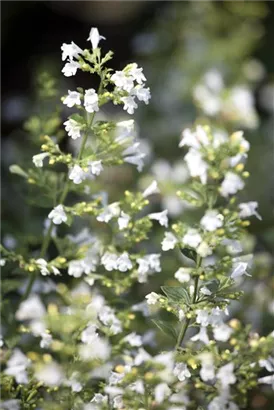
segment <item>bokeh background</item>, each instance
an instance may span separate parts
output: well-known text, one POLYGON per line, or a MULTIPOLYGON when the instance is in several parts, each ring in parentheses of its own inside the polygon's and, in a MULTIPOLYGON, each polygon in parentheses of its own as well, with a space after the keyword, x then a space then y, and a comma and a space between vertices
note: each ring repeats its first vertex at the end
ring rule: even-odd
MULTIPOLYGON (((168 207, 171 218, 192 218, 192 211, 177 201, 174 194, 184 180, 185 171, 178 143, 182 129, 196 122, 207 123, 229 130, 243 129, 252 146, 247 168, 251 175, 242 199, 259 201, 263 222, 253 221, 245 245, 246 252, 255 252, 253 278, 244 286, 246 293, 244 300, 245 308, 233 307, 235 316, 253 324, 254 329, 266 334, 273 330, 274 314, 274 292, 273 265, 274 243, 274 61, 273 45, 274 31, 274 2, 170 1, 11 1, 2 1, 2 236, 5 247, 14 248, 27 231, 34 248, 36 235, 41 234, 41 221, 48 212, 31 207, 20 187, 20 179, 9 174, 8 167, 14 163, 26 163, 39 148, 39 134, 49 133, 58 116, 50 115, 68 88, 72 90, 77 86, 88 88, 96 85, 88 75, 81 73, 75 77, 65 78, 61 75, 62 64, 60 48, 63 42, 73 41, 83 48, 91 26, 97 26, 108 41, 100 43, 104 51, 111 49, 115 52, 112 68, 120 69, 129 62, 136 61, 143 66, 152 95, 151 105, 140 107, 137 113, 139 136, 148 155, 144 174, 140 175, 127 169, 106 176, 105 184, 113 200, 118 199, 120 190, 146 186, 147 174, 160 180, 163 196, 154 204, 155 210, 168 207), (44 116, 44 123, 36 118, 44 116)), ((173 256, 167 256, 162 274, 152 280, 147 291, 154 290, 174 273, 176 264, 173 256)), ((272 409, 272 399, 261 392, 256 392, 250 396, 250 409, 272 409)), ((123 118, 124 114, 116 107, 106 107, 104 115, 123 118)), ((70 150, 75 149, 66 142, 64 148, 70 150)), ((65 111, 57 114, 65 121, 65 111)))

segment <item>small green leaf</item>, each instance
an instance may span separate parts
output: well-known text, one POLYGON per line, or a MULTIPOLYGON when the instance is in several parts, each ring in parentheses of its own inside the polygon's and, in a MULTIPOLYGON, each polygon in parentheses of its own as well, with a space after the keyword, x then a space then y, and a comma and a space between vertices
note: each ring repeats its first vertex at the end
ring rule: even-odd
POLYGON ((167 296, 170 301, 175 302, 185 302, 186 304, 190 304, 191 302, 190 296, 189 295, 187 291, 184 287, 168 286, 162 286, 161 288, 163 292, 167 296))
POLYGON ((188 248, 181 248, 181 251, 184 256, 194 261, 195 263, 197 259, 197 255, 196 251, 193 250, 188 248))
POLYGON ((153 319, 152 321, 162 332, 171 337, 177 340, 177 332, 175 328, 167 322, 161 320, 157 320, 153 319))

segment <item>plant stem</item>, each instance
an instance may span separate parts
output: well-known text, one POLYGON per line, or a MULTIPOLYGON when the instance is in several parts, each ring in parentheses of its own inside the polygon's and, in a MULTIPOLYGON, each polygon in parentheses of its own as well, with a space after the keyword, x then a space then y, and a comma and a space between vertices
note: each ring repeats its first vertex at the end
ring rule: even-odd
MULTIPOLYGON (((187 318, 184 323, 182 327, 178 336, 177 341, 175 346, 175 350, 178 350, 180 347, 183 341, 188 328, 191 320, 190 318, 187 318)), ((195 278, 194 285, 194 290, 192 300, 192 304, 196 303, 198 292, 199 277, 198 274, 195 278)), ((198 256, 196 264, 197 269, 201 266, 202 260, 202 258, 198 256)))

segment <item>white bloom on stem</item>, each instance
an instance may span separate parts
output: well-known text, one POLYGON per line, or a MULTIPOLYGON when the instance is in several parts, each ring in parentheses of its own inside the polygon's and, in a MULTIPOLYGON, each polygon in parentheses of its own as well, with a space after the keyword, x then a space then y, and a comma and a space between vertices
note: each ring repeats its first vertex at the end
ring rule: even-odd
POLYGON ((214 379, 215 375, 214 364, 213 360, 213 356, 212 354, 208 352, 204 352, 199 355, 199 359, 201 360, 201 366, 200 375, 203 381, 208 381, 214 379))
POLYGON ((191 268, 187 268, 181 267, 175 272, 174 276, 178 281, 182 283, 189 282, 191 277, 190 274, 192 270, 191 268))
POLYGON ((111 271, 117 269, 117 267, 118 255, 113 253, 107 252, 102 256, 101 261, 102 265, 104 266, 107 271, 111 271))
POLYGON ((184 245, 186 245, 195 248, 201 243, 202 239, 201 235, 199 234, 198 230, 191 228, 189 228, 186 233, 183 237, 182 240, 184 245))
POLYGON ((64 61, 68 58, 70 59, 68 60, 73 60, 73 58, 74 58, 78 59, 80 54, 84 53, 82 52, 84 51, 73 42, 70 43, 72 44, 69 44, 63 43, 61 47, 62 55, 62 61, 64 61))
POLYGON ((120 207, 118 202, 114 202, 114 203, 108 205, 101 214, 98 215, 96 219, 100 222, 104 222, 107 223, 114 217, 118 217, 120 213, 120 207))
POLYGON ((129 334, 123 339, 133 347, 138 347, 142 346, 142 338, 141 336, 136 334, 136 332, 134 332, 129 334))
POLYGON ((165 232, 165 235, 163 241, 161 242, 162 248, 163 251, 167 251, 173 249, 175 249, 174 248, 178 241, 174 234, 171 232, 165 232))
POLYGON ((210 232, 214 231, 219 228, 223 225, 223 215, 222 215, 216 210, 207 210, 205 214, 202 218, 200 222, 200 223, 204 229, 210 232))
POLYGON ((68 107, 71 108, 75 105, 81 105, 81 98, 80 100, 81 95, 80 93, 76 91, 72 91, 68 90, 68 96, 64 99, 63 104, 64 104, 68 107))
POLYGON ((185 313, 181 308, 178 313, 179 321, 183 321, 185 318, 185 313))
POLYGON ((35 376, 38 381, 44 382, 46 386, 59 386, 63 380, 64 376, 62 368, 55 362, 51 362, 51 363, 45 365, 40 369, 35 372, 35 376))
POLYGON ((161 403, 170 395, 171 391, 167 383, 161 383, 157 385, 156 386, 154 392, 155 401, 160 404, 161 403))
POLYGON ((51 334, 47 332, 43 332, 41 335, 40 347, 43 349, 46 348, 50 347, 52 340, 52 336, 51 334))
POLYGON ((154 194, 158 193, 160 192, 158 186, 157 182, 155 179, 143 192, 143 194, 142 194, 144 198, 146 198, 151 195, 154 194))
POLYGON ((84 100, 84 104, 86 111, 90 113, 97 112, 99 111, 98 100, 99 102, 98 95, 94 89, 93 88, 85 91, 84 100))
POLYGON ((67 77, 74 76, 79 68, 80 68, 80 64, 79 63, 74 61, 71 61, 66 63, 62 70, 62 73, 67 77))
POLYGON ((155 272, 160 272, 161 270, 160 258, 160 254, 150 254, 143 257, 137 259, 137 264, 139 265, 138 270, 138 281, 141 283, 145 283, 147 279, 148 274, 155 272))
POLYGON ((197 323, 204 327, 208 326, 210 323, 210 315, 208 310, 202 310, 198 309, 197 311, 196 309, 196 323, 197 323))
POLYGON ((262 220, 262 219, 261 215, 257 212, 258 202, 254 201, 249 201, 251 202, 243 203, 239 204, 240 211, 239 213, 239 217, 242 218, 246 218, 250 217, 254 215, 255 216, 260 220, 262 220))
POLYGON ((119 257, 117 260, 117 269, 122 272, 126 272, 128 270, 132 269, 133 266, 131 261, 127 252, 123 252, 119 257))
POLYGON ((207 345, 209 342, 209 338, 208 336, 206 327, 202 326, 201 325, 199 332, 190 339, 193 341, 200 341, 207 345))
POLYGON ((207 180, 207 173, 208 165, 202 158, 202 154, 198 151, 192 148, 191 148, 184 158, 186 162, 191 176, 194 177, 200 177, 202 184, 206 184, 207 180))
POLYGON ((145 297, 147 301, 147 304, 152 305, 156 304, 160 298, 160 295, 156 294, 158 293, 152 292, 145 296, 145 297))
POLYGON ((41 167, 39 168, 43 167, 43 160, 50 155, 48 154, 50 153, 39 153, 41 154, 37 154, 32 157, 32 161, 36 167, 41 167))
POLYGON ((212 254, 212 249, 208 244, 206 241, 202 241, 199 245, 196 251, 197 251, 198 255, 199 255, 203 258, 204 258, 212 254))
POLYGON ((193 147, 191 148, 199 149, 200 145, 199 141, 197 140, 195 132, 193 132, 189 129, 188 128, 184 130, 183 129, 182 136, 183 137, 181 140, 179 144, 179 146, 180 148, 184 146, 193 147))
POLYGON ((233 332, 233 329, 229 326, 224 323, 220 324, 220 325, 213 327, 213 335, 215 340, 224 342, 228 341, 230 337, 233 332))
POLYGON ((110 330, 113 334, 117 334, 121 332, 122 330, 121 323, 119 319, 115 316, 113 309, 107 306, 105 306, 99 311, 98 316, 99 318, 102 323, 107 326, 110 326, 110 330))
POLYGON ((231 278, 234 279, 238 278, 244 275, 248 276, 252 276, 249 274, 248 274, 246 270, 248 266, 248 263, 246 262, 236 262, 233 267, 231 275, 231 278))
POLYGON ((95 161, 89 161, 88 164, 89 170, 91 173, 92 174, 98 176, 103 171, 103 167, 102 162, 101 160, 97 160, 95 161))
POLYGON ((134 86, 134 80, 132 76, 127 76, 124 71, 117 71, 111 76, 110 80, 114 82, 115 86, 119 89, 125 90, 126 91, 130 93, 134 86))
POLYGON ((73 260, 69 262, 68 269, 68 275, 72 276, 76 278, 77 278, 81 277, 84 271, 83 264, 82 265, 82 260, 73 260))
POLYGON ((14 349, 14 350, 11 356, 7 362, 7 367, 4 371, 4 373, 8 375, 13 376, 18 384, 24 384, 28 383, 28 376, 26 370, 30 363, 28 358, 18 349, 14 349))
POLYGON ((266 384, 271 385, 273 390, 274 390, 274 373, 273 375, 269 375, 269 376, 262 377, 258 379, 258 383, 262 384, 266 384))
POLYGON ((138 108, 138 105, 136 104, 134 96, 125 96, 127 97, 122 97, 121 100, 124 104, 123 110, 124 109, 129 114, 134 114, 134 110, 138 108))
POLYGON ((40 270, 40 273, 44 276, 46 276, 50 274, 50 272, 48 268, 48 264, 46 260, 42 258, 40 258, 36 260, 36 262, 40 270))
POLYGON ((139 67, 138 66, 136 63, 132 63, 130 68, 129 73, 138 84, 141 84, 146 81, 146 78, 143 73, 143 68, 139 67))
POLYGON ((218 371, 216 375, 217 378, 220 382, 223 388, 227 388, 230 384, 234 384, 236 382, 236 378, 234 374, 234 363, 231 362, 221 367, 218 371))
POLYGON ((206 295, 208 296, 212 294, 212 293, 207 287, 203 286, 199 291, 201 294, 206 295))
POLYGON ((28 297, 29 298, 20 303, 19 307, 15 315, 16 319, 21 321, 26 320, 34 319, 38 319, 42 317, 46 314, 46 311, 44 306, 40 299, 38 295, 33 294, 28 297))
POLYGON ((173 374, 178 377, 179 381, 185 381, 186 379, 191 377, 191 374, 186 364, 181 362, 176 364, 174 370, 173 369, 173 374))
POLYGON ((150 88, 146 88, 139 86, 138 86, 133 90, 133 94, 136 95, 136 96, 139 101, 144 101, 146 105, 147 104, 148 104, 151 97, 150 88))
POLYGON ((236 194, 238 191, 243 189, 245 185, 244 181, 236 174, 232 172, 228 171, 221 185, 220 192, 222 196, 227 197, 227 196, 236 194))
POLYGON ((90 31, 89 36, 87 39, 87 41, 91 41, 92 46, 93 50, 97 48, 100 41, 100 40, 105 39, 103 40, 107 39, 105 37, 100 35, 98 29, 96 27, 92 27, 90 31))
POLYGON ((99 404, 103 404, 107 403, 108 398, 107 396, 100 393, 95 393, 94 397, 92 398, 91 403, 95 402, 95 403, 99 404))
POLYGON ((68 119, 68 120, 64 122, 65 129, 70 137, 75 140, 76 139, 81 137, 81 133, 80 132, 82 127, 81 126, 78 122, 72 119, 68 119))
POLYGON ((121 211, 121 214, 118 219, 118 225, 120 230, 124 230, 128 225, 131 218, 130 219, 130 215, 126 214, 125 212, 121 211))
POLYGON ((49 213, 48 218, 51 219, 52 219, 53 223, 58 225, 62 223, 67 221, 67 216, 64 210, 63 205, 59 204, 58 206, 54 207, 52 211, 49 213))
POLYGON ((76 165, 75 164, 71 170, 70 169, 69 175, 69 179, 73 181, 73 183, 78 184, 82 183, 87 177, 87 173, 77 164, 76 165))
POLYGON ((98 335, 97 331, 97 326, 93 324, 92 325, 88 325, 83 331, 81 334, 81 341, 86 344, 91 344, 97 339, 98 335))
POLYGON ((168 219, 167 215, 168 211, 166 210, 164 210, 164 211, 156 213, 153 213, 148 215, 149 219, 156 220, 158 221, 161 226, 165 226, 167 229, 168 225, 168 219))

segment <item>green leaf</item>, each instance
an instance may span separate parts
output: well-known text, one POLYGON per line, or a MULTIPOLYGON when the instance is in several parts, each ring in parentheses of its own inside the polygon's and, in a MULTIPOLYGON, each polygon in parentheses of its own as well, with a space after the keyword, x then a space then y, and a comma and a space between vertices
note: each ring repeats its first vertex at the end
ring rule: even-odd
POLYGON ((175 338, 173 339, 177 340, 177 332, 175 328, 172 325, 165 321, 153 319, 152 322, 164 333, 170 337, 175 338))
POLYGON ((189 295, 187 291, 184 287, 168 286, 162 286, 161 288, 163 292, 167 296, 170 301, 175 302, 185 302, 186 304, 190 304, 191 302, 190 296, 189 295))
POLYGON ((76 113, 69 116, 71 117, 68 118, 72 119, 78 123, 83 125, 87 123, 86 122, 85 120, 80 114, 76 113))
POLYGON ((181 251, 184 256, 194 261, 195 263, 197 259, 197 255, 196 251, 193 250, 188 248, 181 248, 181 251))
POLYGON ((28 174, 24 171, 23 170, 21 167, 16 164, 14 164, 10 166, 9 169, 11 173, 19 175, 25 178, 28 178, 28 174))
POLYGON ((208 280, 210 281, 203 282, 202 286, 204 286, 210 290, 212 294, 213 293, 216 293, 219 288, 220 282, 220 281, 216 279, 211 279, 213 280, 208 280))

